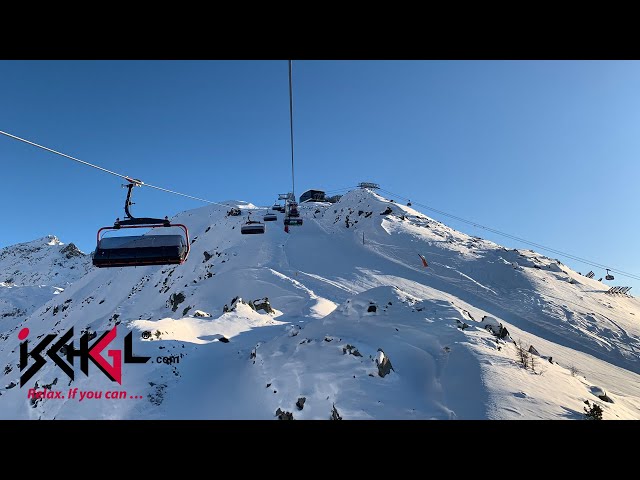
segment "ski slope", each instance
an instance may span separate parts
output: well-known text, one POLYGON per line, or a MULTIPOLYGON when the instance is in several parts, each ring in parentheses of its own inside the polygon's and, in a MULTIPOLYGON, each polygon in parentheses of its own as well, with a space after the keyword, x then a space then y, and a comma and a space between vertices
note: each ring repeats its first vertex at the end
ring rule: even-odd
POLYGON ((252 203, 226 201, 243 209, 243 217, 227 217, 225 207, 209 206, 180 213, 172 221, 187 224, 192 240, 190 259, 182 266, 92 269, 20 321, 11 323, 0 343, 0 365, 5 371, 0 388, 0 418, 129 419, 274 419, 278 410, 291 413, 294 419, 328 419, 334 411, 345 419, 581 419, 585 400, 602 405, 605 419, 640 419, 639 302, 634 297, 605 295, 609 285, 584 277, 557 261, 529 250, 512 250, 452 229, 411 208, 390 201, 368 190, 353 190, 334 203, 301 203, 304 225, 284 232, 281 212, 277 222, 267 222, 265 235, 240 235, 240 228, 252 203), (117 325, 118 346, 126 334, 133 331, 134 354, 152 356, 150 363, 123 366, 122 385, 109 381, 93 364, 87 377, 77 369, 73 382, 50 360, 22 389, 19 385, 18 331, 29 327, 29 339, 74 327, 77 337, 81 331, 104 332, 117 325), (66 392, 73 386, 83 391, 127 391, 127 399, 27 399, 27 390, 45 385, 66 392), (520 366, 512 340, 537 349, 534 371, 520 366), (273 311, 256 311, 240 300, 227 312, 236 296, 247 302, 267 297, 273 311), (484 327, 502 323, 510 335, 501 341, 484 327), (170 364, 157 360, 162 357, 180 359, 170 364), (614 403, 600 400, 601 389, 614 403), (425 256, 430 266, 424 268, 419 255, 425 256), (392 368, 381 376, 389 361, 392 368))

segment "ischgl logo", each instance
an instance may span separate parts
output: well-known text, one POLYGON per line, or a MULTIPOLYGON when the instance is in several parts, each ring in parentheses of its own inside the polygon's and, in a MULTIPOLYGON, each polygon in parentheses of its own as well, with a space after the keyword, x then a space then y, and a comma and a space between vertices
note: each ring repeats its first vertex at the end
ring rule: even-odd
MULTIPOLYGON (((50 348, 46 351, 45 356, 52 360, 72 381, 74 377, 74 361, 76 357, 80 357, 80 370, 89 377, 89 362, 93 363, 98 369, 112 381, 122 385, 122 373, 123 353, 121 349, 107 349, 105 354, 112 359, 109 363, 102 354, 117 336, 116 325, 113 329, 102 334, 94 343, 90 345, 90 333, 85 331, 80 338, 79 349, 74 347, 73 339, 74 332, 73 327, 53 343, 57 336, 56 334, 48 334, 29 351, 28 328, 23 328, 18 335, 20 342, 20 369, 22 373, 20 379, 20 387, 30 380, 46 363, 47 359, 43 357, 43 351, 51 344, 50 348), (30 359, 34 359, 32 364, 29 368, 30 359)), ((134 356, 132 349, 132 331, 124 337, 124 363, 146 363, 152 357, 134 356)))

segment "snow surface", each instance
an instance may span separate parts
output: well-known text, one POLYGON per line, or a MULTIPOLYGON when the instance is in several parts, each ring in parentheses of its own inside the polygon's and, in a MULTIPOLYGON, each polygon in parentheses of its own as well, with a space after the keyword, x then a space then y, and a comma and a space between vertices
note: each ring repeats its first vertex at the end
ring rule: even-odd
POLYGON ((267 223, 265 235, 241 236, 240 228, 252 203, 228 201, 224 203, 244 209, 241 217, 226 217, 227 208, 213 205, 183 212, 172 220, 188 225, 193 243, 188 261, 182 266, 92 269, 26 317, 14 317, 0 340, 0 368, 5 369, 0 388, 0 418, 161 418, 272 419, 278 408, 293 413, 294 419, 328 419, 334 404, 343 419, 580 419, 586 400, 602 405, 605 419, 640 419, 640 302, 632 297, 606 295, 609 285, 582 276, 555 260, 528 250, 513 250, 454 230, 413 209, 387 200, 367 190, 354 190, 343 196, 337 204, 302 203, 299 207, 305 223, 284 233, 281 212, 277 222, 267 223), (119 346, 127 332, 134 332, 134 354, 152 356, 149 364, 124 364, 122 386, 110 381, 92 364, 88 378, 78 368, 73 382, 50 360, 23 388, 19 388, 18 332, 25 326, 30 329, 30 338, 70 329, 102 332, 117 326, 119 346), (135 399, 43 399, 30 403, 26 392, 37 385, 64 391, 73 386, 85 391, 125 391, 135 399), (533 370, 520 366, 512 340, 537 349, 533 370), (247 302, 267 297, 275 312, 255 311, 247 302), (502 324, 510 336, 498 340, 485 326, 502 324), (376 364, 386 357, 394 368, 382 378, 376 364), (295 405, 299 397, 307 398, 301 411, 295 405), (597 398, 604 390, 614 403, 597 398), (425 269, 418 255, 424 255, 430 265, 425 269), (236 296, 244 299, 227 312, 236 296), (211 317, 195 315, 200 309, 211 317), (180 360, 168 363, 160 357, 180 360))
POLYGON ((84 276, 91 267, 90 256, 80 251, 72 244, 65 245, 56 236, 50 235, 33 241, 14 245, 0 249, 0 335, 24 321, 31 313, 54 297, 70 284, 84 276))

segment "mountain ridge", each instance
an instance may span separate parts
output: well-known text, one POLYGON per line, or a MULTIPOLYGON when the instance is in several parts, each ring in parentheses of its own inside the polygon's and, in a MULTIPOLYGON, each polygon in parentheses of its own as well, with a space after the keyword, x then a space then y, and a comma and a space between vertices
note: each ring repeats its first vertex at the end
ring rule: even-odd
MULTIPOLYGON (((579 274, 560 262, 529 250, 510 250, 495 243, 459 232, 415 210, 366 190, 349 191, 336 204, 308 203, 299 205, 305 224, 285 233, 281 222, 267 222, 265 235, 240 236, 239 228, 251 203, 235 202, 243 211, 242 217, 227 217, 227 207, 212 205, 179 213, 171 220, 188 225, 192 240, 190 257, 183 266, 91 269, 19 323, 9 328, 0 344, 0 365, 16 365, 17 332, 26 326, 36 333, 62 333, 68 329, 97 332, 118 327, 118 338, 131 331, 140 354, 182 355, 178 364, 125 365, 122 387, 144 399, 121 403, 48 400, 30 404, 22 388, 0 389, 0 418, 274 418, 278 407, 298 418, 328 418, 334 406, 344 418, 581 418, 583 400, 595 400, 591 388, 605 388, 615 402, 602 404, 607 418, 639 418, 638 363, 640 305, 636 298, 605 295, 608 286, 579 274), (542 375, 518 366, 514 343, 495 337, 490 318, 507 329, 511 339, 536 346, 542 375), (267 297, 276 313, 261 313, 245 307, 226 313, 223 307, 239 296, 248 301, 267 297), (375 376, 380 347, 394 368, 384 377, 375 376), (575 363, 587 379, 570 373, 575 363), (301 411, 295 406, 301 396, 307 398, 301 411), (395 310, 397 317, 390 321, 388 313, 395 310), (426 258, 429 266, 424 268, 420 255, 426 258), (472 401, 470 391, 481 400, 472 401), (196 310, 211 316, 196 316, 196 310)), ((95 368, 88 377, 79 373, 73 383, 85 390, 110 388, 109 382, 95 368)), ((51 361, 32 380, 43 386, 65 376, 51 361)), ((19 369, 13 368, 2 378, 6 386, 17 382, 19 369)))

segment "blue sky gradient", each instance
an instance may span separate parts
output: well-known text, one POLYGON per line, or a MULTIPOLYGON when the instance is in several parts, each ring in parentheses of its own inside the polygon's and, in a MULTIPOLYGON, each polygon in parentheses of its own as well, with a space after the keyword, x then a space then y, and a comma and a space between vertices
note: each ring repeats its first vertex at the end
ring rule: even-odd
MULTIPOLYGON (((296 194, 314 186, 330 190, 368 181, 379 182, 384 188, 430 206, 526 239, 640 275, 638 181, 640 177, 640 63, 636 61, 294 61, 294 125, 296 156, 296 194)), ((216 201, 238 199, 264 205, 272 204, 278 193, 290 190, 288 61, 0 61, 0 129, 156 185, 216 201)), ((87 252, 94 248, 96 230, 121 216, 125 191, 119 179, 0 135, 3 202, 0 247, 53 234, 87 252)), ((136 189, 134 215, 163 216, 202 206, 199 202, 148 189, 136 189)), ((520 249, 527 246, 424 210, 428 215, 462 231, 520 249)), ((583 273, 593 268, 549 253, 583 273)), ((612 283, 640 288, 640 283, 620 276, 612 283)), ((594 269, 597 279, 605 272, 594 269)))

